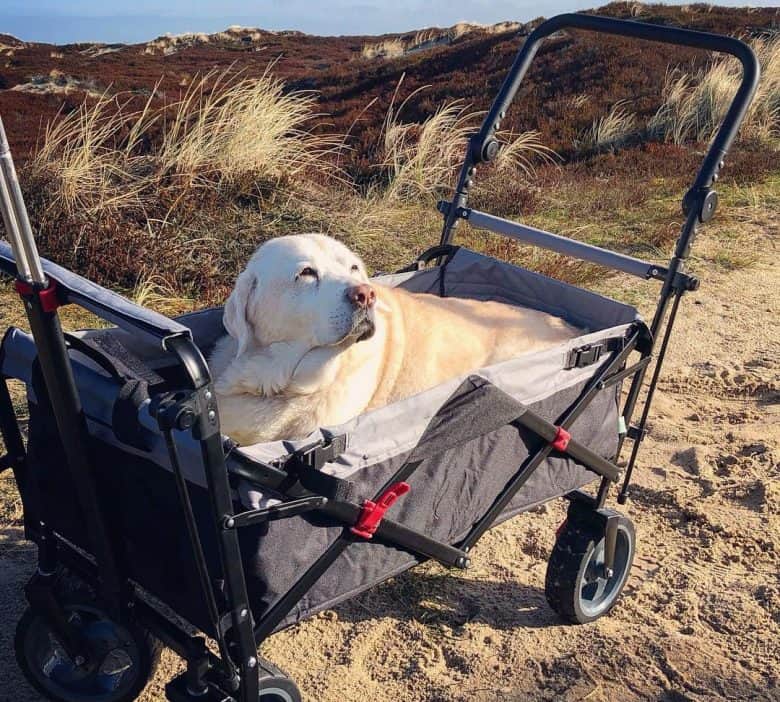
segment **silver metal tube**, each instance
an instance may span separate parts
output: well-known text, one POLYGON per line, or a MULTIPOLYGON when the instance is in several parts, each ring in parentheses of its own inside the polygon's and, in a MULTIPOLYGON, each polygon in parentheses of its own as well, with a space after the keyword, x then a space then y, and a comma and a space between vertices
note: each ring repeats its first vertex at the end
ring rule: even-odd
POLYGON ((19 275, 28 282, 43 285, 47 282, 34 239, 22 193, 17 176, 3 124, 0 117, 0 208, 6 232, 14 254, 19 275))
POLYGON ((525 225, 507 220, 475 210, 467 210, 467 221, 474 227, 487 230, 536 246, 569 256, 628 273, 643 278, 663 278, 666 272, 665 268, 630 256, 610 251, 582 242, 574 240, 525 225))

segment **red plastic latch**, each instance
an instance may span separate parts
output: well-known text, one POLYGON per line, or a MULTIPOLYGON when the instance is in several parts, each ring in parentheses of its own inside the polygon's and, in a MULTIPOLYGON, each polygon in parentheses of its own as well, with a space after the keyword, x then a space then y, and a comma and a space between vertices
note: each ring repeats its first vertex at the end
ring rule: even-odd
POLYGON ((566 450, 571 439, 571 435, 564 428, 559 426, 557 429, 555 437, 549 444, 556 450, 562 452, 566 450))
POLYGON ((17 292, 20 296, 28 295, 32 295, 35 290, 32 285, 22 280, 16 279, 15 282, 15 288, 17 292))
POLYGON ((20 296, 28 296, 37 294, 40 300, 42 308, 45 312, 55 312, 62 304, 58 296, 56 286, 56 281, 50 279, 47 287, 39 291, 32 285, 24 281, 16 279, 15 283, 15 287, 20 296))
POLYGON ((351 527, 351 532, 356 535, 366 539, 371 539, 376 531, 386 512, 396 501, 400 497, 410 491, 410 485, 404 482, 400 482, 392 485, 380 496, 376 502, 369 500, 365 500, 362 509, 361 513, 355 526, 351 527))

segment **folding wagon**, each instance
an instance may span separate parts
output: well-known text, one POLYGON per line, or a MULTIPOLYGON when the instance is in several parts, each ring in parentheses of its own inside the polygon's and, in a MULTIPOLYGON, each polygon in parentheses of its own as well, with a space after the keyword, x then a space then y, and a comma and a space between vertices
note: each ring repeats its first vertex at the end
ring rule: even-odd
POLYGON ((166 685, 167 698, 179 702, 222 700, 292 702, 302 699, 293 681, 258 655, 257 646, 272 634, 430 558, 458 570, 469 567, 472 548, 488 528, 559 495, 569 499, 568 517, 557 533, 544 586, 549 604, 568 622, 587 623, 610 611, 627 579, 635 548, 634 528, 628 518, 605 506, 611 486, 622 478, 618 502, 624 503, 680 299, 699 283, 684 267, 698 227, 713 217, 718 197, 712 188, 756 88, 760 70, 752 51, 738 40, 686 30, 585 15, 563 15, 542 23, 526 40, 478 134, 472 137, 452 200, 439 205, 445 222, 441 242, 406 269, 377 282, 435 294, 504 301, 553 313, 587 331, 570 342, 477 371, 301 440, 240 447, 222 434, 205 356, 223 331, 219 309, 168 319, 38 257, 7 142, 0 124, 0 201, 10 245, 0 245, 0 267, 15 279, 33 334, 10 327, 0 346, 0 427, 7 451, 0 467, 13 470, 23 502, 25 537, 38 545, 38 567, 25 589, 29 607, 18 624, 15 641, 18 663, 33 687, 60 702, 118 702, 136 699, 151 676, 161 647, 168 646, 186 661, 186 671, 166 685), (569 27, 729 53, 742 61, 743 81, 683 203, 685 221, 671 262, 665 267, 494 217, 467 206, 476 166, 494 159, 499 147, 494 134, 544 38, 569 27), (633 307, 453 245, 457 221, 662 284, 653 322, 646 326, 633 307), (56 311, 64 304, 79 304, 117 327, 64 334, 56 311), (25 442, 8 392, 8 379, 21 380, 26 388, 29 420, 25 442), (626 440, 633 442, 624 471, 616 462, 626 440), (648 385, 644 381, 652 357, 657 361, 648 385), (596 480, 594 495, 582 489, 596 480))

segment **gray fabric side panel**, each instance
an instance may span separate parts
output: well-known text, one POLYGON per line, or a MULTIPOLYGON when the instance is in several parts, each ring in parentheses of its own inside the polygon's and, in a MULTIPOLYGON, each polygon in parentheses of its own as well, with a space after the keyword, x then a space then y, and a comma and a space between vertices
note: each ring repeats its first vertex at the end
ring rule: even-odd
MULTIPOLYGON (((470 373, 452 379, 420 394, 364 414, 342 425, 326 428, 331 433, 337 435, 346 434, 349 439, 347 448, 338 461, 325 466, 324 471, 342 478, 350 478, 355 472, 411 449, 416 445, 431 419, 470 373)), ((474 374, 485 378, 519 402, 525 404, 536 402, 548 395, 581 383, 592 377, 608 360, 607 354, 597 363, 584 368, 564 370, 563 366, 569 351, 586 344, 624 336, 629 324, 580 337, 555 348, 524 355, 490 367, 478 370, 474 374)), ((279 442, 242 447, 238 450, 248 457, 256 460, 267 461, 286 455, 289 451, 279 442)))
MULTIPOLYGON (((510 426, 505 426, 426 458, 408 481, 412 489, 392 507, 388 517, 434 538, 451 543, 459 542, 488 508, 531 451, 541 442, 536 437, 510 426)), ((297 516, 282 523, 274 522, 258 545, 252 571, 260 581, 253 584, 253 591, 262 593, 264 606, 270 606, 340 533, 340 528, 326 521, 297 516), (274 556, 291 550, 292 543, 296 552, 289 563, 274 556)), ((401 550, 379 543, 361 542, 352 545, 321 578, 282 626, 288 625, 341 601, 413 565, 417 560, 401 550)), ((500 520, 583 486, 598 477, 567 457, 553 454, 542 464, 518 493, 500 520)), ((587 412, 582 414, 571 428, 572 435, 603 456, 613 458, 617 445, 617 386, 599 394, 587 412)), ((377 464, 353 477, 361 494, 371 494, 382 486, 407 459, 407 455, 399 455, 377 464)), ((578 396, 583 388, 581 383, 535 404, 530 408, 553 422, 578 396)))
MULTIPOLYGON (((102 318, 128 330, 147 334, 162 341, 171 336, 182 335, 190 336, 189 328, 163 315, 138 305, 118 294, 108 290, 46 259, 42 259, 44 272, 66 291, 69 301, 77 303, 102 318)), ((9 263, 15 261, 10 246, 6 241, 0 241, 0 257, 9 263)))
POLYGON ((501 218, 476 210, 470 210, 468 218, 468 222, 475 227, 504 235, 531 245, 543 248, 609 268, 625 272, 645 279, 649 278, 651 269, 659 267, 645 261, 629 256, 603 249, 592 245, 501 218))
MULTIPOLYGON (((540 310, 565 319, 576 326, 593 331, 633 322, 641 318, 635 308, 552 278, 461 248, 457 252, 446 267, 444 280, 445 294, 449 296, 498 301, 540 310)), ((413 292, 439 293, 439 269, 426 269, 420 272, 397 274, 376 278, 377 283, 393 286, 398 285, 413 292)))
MULTIPOLYGON (((153 461, 165 469, 170 470, 166 446, 157 428, 157 423, 148 413, 148 401, 139 409, 139 421, 146 430, 144 435, 149 451, 141 451, 119 441, 114 434, 112 427, 113 407, 119 391, 117 383, 91 361, 77 352, 71 352, 72 366, 82 405, 89 422, 90 432, 108 443, 116 446, 127 452, 153 461)), ((22 330, 12 329, 3 342, 3 355, 2 374, 21 380, 27 385, 28 397, 32 402, 37 402, 32 385, 32 370, 37 354, 37 349, 31 336, 22 330)), ((182 460, 183 473, 188 480, 202 487, 207 487, 198 444, 189 434, 176 432, 176 441, 182 460)))
POLYGON ((32 379, 32 365, 37 355, 37 349, 31 336, 20 329, 12 327, 7 332, 2 341, 2 366, 1 370, 3 375, 20 380, 29 386, 32 379))

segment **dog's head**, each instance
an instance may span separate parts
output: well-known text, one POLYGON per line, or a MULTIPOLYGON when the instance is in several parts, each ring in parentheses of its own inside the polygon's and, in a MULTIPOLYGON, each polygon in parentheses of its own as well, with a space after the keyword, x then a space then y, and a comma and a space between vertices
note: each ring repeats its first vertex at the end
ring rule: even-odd
POLYGON ((299 343, 310 349, 366 339, 372 336, 375 328, 374 309, 376 293, 368 281, 365 267, 360 258, 341 243, 325 235, 305 234, 272 239, 260 246, 238 278, 234 289, 226 302, 223 319, 226 330, 238 342, 238 356, 253 346, 265 347, 278 342, 299 343))

